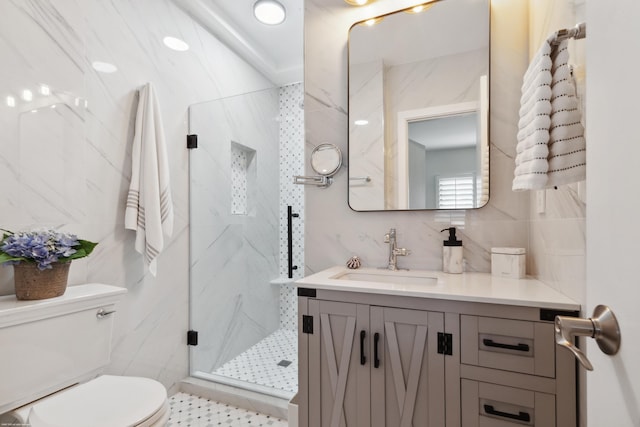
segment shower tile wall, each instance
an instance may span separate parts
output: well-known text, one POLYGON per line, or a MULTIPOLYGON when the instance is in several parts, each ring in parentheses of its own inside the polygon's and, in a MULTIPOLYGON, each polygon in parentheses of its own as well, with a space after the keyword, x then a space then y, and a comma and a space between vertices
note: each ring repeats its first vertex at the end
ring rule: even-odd
POLYGON ((242 150, 232 145, 231 152, 231 182, 232 186, 231 197, 231 208, 232 214, 243 215, 247 213, 247 155, 245 150, 242 150))
MULTIPOLYGON (((127 288, 128 293, 117 308, 110 373, 143 376, 158 379, 168 387, 188 375, 188 350, 184 338, 189 325, 189 227, 188 198, 189 192, 188 157, 185 145, 188 106, 196 103, 272 87, 271 83, 178 8, 173 1, 143 0, 50 0, 46 1, 0 1, 0 55, 3 60, 0 82, 0 157, 1 199, 0 224, 2 228, 17 229, 44 226, 60 227, 100 243, 90 258, 74 261, 70 273, 70 284, 100 282, 127 288), (175 214, 174 231, 158 261, 158 275, 154 278, 143 268, 143 257, 134 250, 135 232, 125 230, 123 223, 126 194, 131 172, 131 142, 136 104, 136 89, 152 81, 158 95, 166 138, 175 214), (161 41, 167 35, 177 35, 191 45, 188 53, 168 50, 161 41), (117 66, 118 72, 103 75, 90 67, 93 61, 107 61, 117 66), (23 90, 31 90, 33 101, 24 101, 20 96, 23 90), (16 99, 14 108, 5 103, 9 95, 16 99), (50 91, 40 90, 44 83, 50 91)), ((12 268, 0 268, 0 295, 13 293, 12 268)))
POLYGON ((299 266, 293 273, 293 278, 303 278, 304 271, 304 186, 293 184, 293 177, 297 175, 303 175, 305 162, 304 155, 304 114, 303 105, 304 95, 302 82, 280 88, 279 108, 280 112, 280 128, 279 133, 280 143, 280 273, 283 278, 287 278, 287 250, 287 206, 292 206, 293 213, 300 213, 299 217, 293 219, 293 264, 299 266))
POLYGON ((280 287, 280 329, 297 330, 298 325, 297 314, 297 295, 295 286, 290 283, 283 283, 280 287))

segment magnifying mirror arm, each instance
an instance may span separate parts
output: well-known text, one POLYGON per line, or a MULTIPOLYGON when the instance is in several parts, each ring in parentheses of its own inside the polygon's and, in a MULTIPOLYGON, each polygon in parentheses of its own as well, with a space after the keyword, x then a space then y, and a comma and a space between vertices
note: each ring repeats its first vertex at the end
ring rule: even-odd
POLYGON ((294 176, 294 184, 307 185, 314 185, 323 188, 327 188, 333 181, 332 177, 326 176, 294 176))

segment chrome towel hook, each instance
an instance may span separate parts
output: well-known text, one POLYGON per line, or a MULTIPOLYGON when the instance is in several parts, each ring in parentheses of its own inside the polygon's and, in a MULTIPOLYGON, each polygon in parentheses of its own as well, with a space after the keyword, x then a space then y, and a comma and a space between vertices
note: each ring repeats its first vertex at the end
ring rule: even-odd
POLYGON ((592 318, 584 319, 565 316, 556 316, 555 321, 555 338, 557 344, 566 348, 572 352, 578 360, 587 370, 592 371, 593 366, 584 353, 573 344, 573 338, 577 336, 588 336, 595 339, 600 349, 607 355, 615 355, 619 350, 621 339, 620 329, 616 317, 609 307, 604 305, 599 305, 595 307, 592 318))

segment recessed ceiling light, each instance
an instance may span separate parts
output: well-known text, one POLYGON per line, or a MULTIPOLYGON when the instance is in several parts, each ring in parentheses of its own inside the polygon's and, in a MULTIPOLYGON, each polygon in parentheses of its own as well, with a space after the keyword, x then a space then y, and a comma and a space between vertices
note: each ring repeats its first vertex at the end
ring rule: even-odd
POLYGON ((45 84, 41 84, 39 90, 40 94, 46 96, 50 95, 51 93, 51 89, 45 84))
POLYGON ((110 63, 103 62, 97 61, 92 62, 92 66, 96 71, 104 73, 113 73, 117 71, 118 70, 116 66, 110 63))
POLYGON ((254 5, 254 16, 261 22, 268 25, 277 25, 283 23, 286 17, 286 12, 284 6, 276 0, 258 0, 254 5))
POLYGON ((344 0, 346 3, 355 6, 360 6, 364 5, 368 3, 368 0, 344 0))
POLYGON ((8 107, 15 107, 16 105, 16 98, 12 96, 7 96, 6 99, 6 103, 8 107))
POLYGON ((354 121, 354 124, 358 126, 364 126, 368 124, 369 123, 368 120, 363 119, 359 119, 354 121))
POLYGON ((173 37, 168 36, 163 38, 163 43, 169 48, 176 51, 185 51, 189 50, 189 45, 184 41, 180 39, 173 37))

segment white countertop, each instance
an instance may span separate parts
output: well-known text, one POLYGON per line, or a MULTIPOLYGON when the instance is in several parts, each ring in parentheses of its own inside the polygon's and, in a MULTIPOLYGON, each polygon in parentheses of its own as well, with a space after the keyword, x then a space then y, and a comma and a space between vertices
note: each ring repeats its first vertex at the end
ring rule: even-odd
POLYGON ((520 279, 510 279, 499 277, 486 273, 473 273, 449 274, 437 271, 408 270, 395 272, 382 269, 366 268, 351 270, 341 266, 335 266, 295 281, 297 287, 339 291, 343 291, 437 299, 471 302, 475 302, 565 310, 580 310, 580 304, 538 280, 530 278, 520 279), (367 274, 379 276, 384 280, 388 280, 393 283, 335 279, 346 273, 367 274), (418 284, 406 283, 402 276, 410 276, 411 281, 416 281, 420 278, 434 278, 434 284, 418 284))

